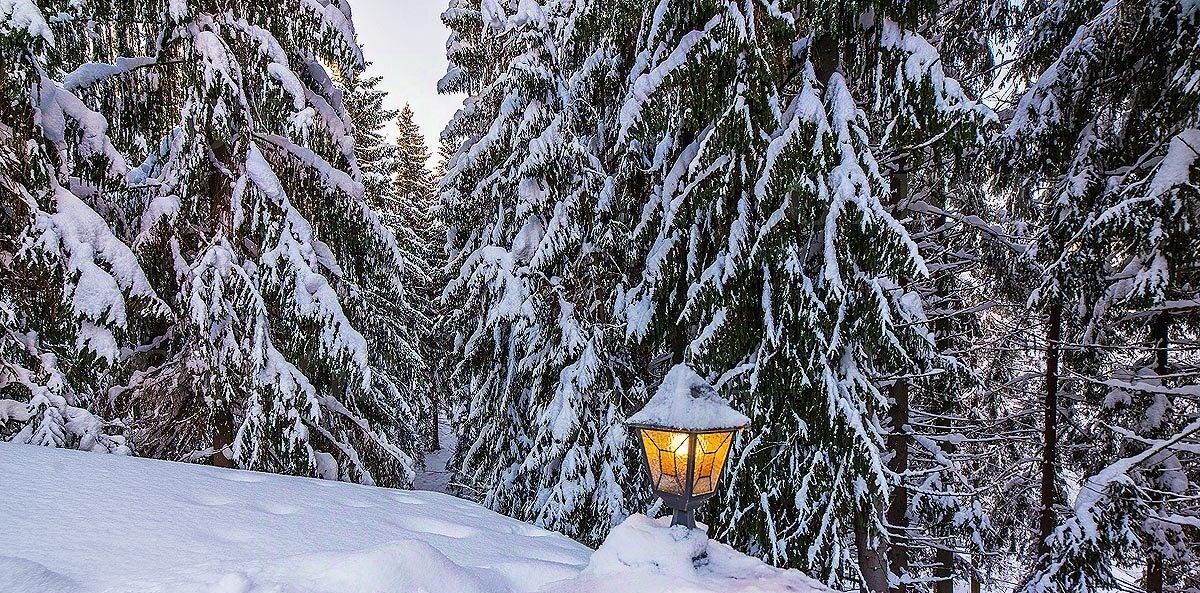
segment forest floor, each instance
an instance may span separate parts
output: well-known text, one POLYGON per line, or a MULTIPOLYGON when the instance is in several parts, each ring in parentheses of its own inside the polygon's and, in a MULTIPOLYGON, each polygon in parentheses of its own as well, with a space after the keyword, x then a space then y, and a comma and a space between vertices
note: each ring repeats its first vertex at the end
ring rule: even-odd
POLYGON ((827 591, 797 572, 775 569, 706 538, 701 531, 667 527, 663 521, 636 515, 618 527, 597 552, 564 536, 495 513, 473 503, 436 492, 407 491, 190 464, 0 443, 0 593, 726 593, 827 591), (692 559, 706 550, 702 563, 692 559))
POLYGON ((438 435, 440 450, 426 453, 425 458, 425 469, 414 477, 413 487, 418 490, 448 493, 452 475, 452 471, 448 469, 448 465, 457 443, 457 435, 453 428, 448 420, 443 419, 439 422, 438 435))

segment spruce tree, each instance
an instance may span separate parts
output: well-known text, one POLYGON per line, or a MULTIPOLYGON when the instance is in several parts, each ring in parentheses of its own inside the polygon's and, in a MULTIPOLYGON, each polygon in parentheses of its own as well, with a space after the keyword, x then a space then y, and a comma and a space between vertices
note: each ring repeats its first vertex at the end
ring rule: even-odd
POLYGON ((979 562, 990 544, 990 519, 982 507, 984 490, 970 470, 985 450, 984 419, 978 414, 983 367, 976 343, 983 333, 977 315, 994 307, 993 298, 981 280, 1005 273, 1006 264, 981 255, 989 249, 1015 253, 1008 240, 996 232, 995 213, 982 190, 988 171, 979 166, 998 117, 978 99, 990 86, 996 36, 987 32, 1004 26, 1009 13, 1003 3, 911 3, 904 6, 877 5, 842 27, 837 40, 839 55, 875 137, 872 148, 888 178, 889 194, 884 205, 914 238, 929 275, 901 279, 899 288, 938 354, 882 380, 888 392, 887 446, 892 487, 886 514, 886 559, 894 590, 907 591, 918 583, 932 581, 936 593, 953 592, 956 580, 978 580, 979 562))
POLYGON ((10 3, 0 8, 0 56, 6 64, 0 80, 0 389, 0 439, 40 445, 122 453, 131 452, 120 425, 92 412, 105 402, 105 392, 125 364, 126 353, 144 336, 142 326, 160 319, 167 311, 129 247, 116 236, 112 225, 100 215, 120 207, 124 179, 130 168, 109 137, 109 120, 82 102, 72 89, 49 76, 66 41, 51 28, 42 8, 32 3, 10 3))
MULTIPOLYGON (((648 20, 623 110, 622 132, 629 131, 631 180, 649 170, 650 200, 639 223, 644 277, 622 300, 632 334, 708 370, 758 419, 717 528, 730 539, 777 562, 802 566, 830 581, 861 577, 872 591, 888 587, 887 542, 897 537, 883 517, 887 499, 907 477, 887 468, 886 418, 893 403, 880 385, 908 377, 963 374, 929 331, 922 301, 925 275, 918 247, 891 213, 908 218, 921 201, 895 194, 901 170, 920 191, 964 145, 978 146, 990 114, 943 71, 938 52, 915 28, 940 19, 927 7, 803 5, 781 13, 774 5, 722 2, 696 4, 663 2, 648 20), (940 162, 926 170, 902 165, 911 152, 914 160, 940 162)), ((933 521, 945 524, 962 509, 953 501, 966 476, 948 461, 936 437, 921 439, 925 475, 959 483, 927 481, 926 496, 913 502, 929 512, 949 503, 933 521)), ((978 517, 925 539, 947 549, 952 541, 972 541, 987 518, 978 517)), ((954 401, 954 387, 927 382, 918 387, 943 391, 931 400, 954 401)))
POLYGON ((377 317, 387 335, 385 348, 398 346, 395 373, 406 378, 410 404, 418 424, 413 427, 424 442, 430 438, 430 428, 426 420, 433 405, 435 385, 431 384, 430 359, 438 354, 426 348, 431 336, 432 315, 431 274, 436 260, 429 233, 432 222, 427 212, 432 198, 432 183, 425 163, 427 152, 412 119, 411 109, 388 109, 383 106, 387 93, 379 88, 382 77, 360 75, 347 94, 347 112, 354 126, 356 156, 361 164, 366 199, 392 234, 402 256, 397 272, 405 291, 401 294, 371 290, 367 296, 380 313, 377 317), (396 141, 387 139, 388 127, 394 124, 399 130, 396 141))
MULTIPOLYGON (((1115 568, 1141 564, 1145 590, 1159 592, 1195 558, 1196 550, 1179 519, 1196 513, 1186 505, 1171 507, 1196 495, 1196 474, 1188 471, 1189 446, 1200 426, 1189 421, 1196 402, 1182 386, 1194 382, 1194 366, 1174 352, 1172 342, 1194 334, 1194 309, 1185 304, 1195 297, 1195 186, 1189 183, 1197 168, 1197 119, 1200 115, 1195 54, 1199 30, 1196 6, 1154 1, 1142 3, 1056 2, 1033 4, 1017 65, 1033 81, 1018 98, 1006 135, 1013 165, 1046 222, 1038 253, 1048 273, 1035 301, 1048 304, 1051 328, 1061 327, 1059 342, 1079 342, 1079 354, 1065 361, 1071 374, 1083 378, 1074 388, 1078 420, 1088 432, 1087 457, 1048 459, 1045 466, 1073 464, 1084 477, 1069 511, 1044 502, 1037 569, 1026 585, 1030 591, 1095 590, 1116 585, 1115 568)), ((1047 420, 1063 413, 1047 405, 1047 420)), ((1055 435, 1046 429, 1047 450, 1055 435)))
POLYGON ((448 165, 440 188, 449 237, 451 278, 444 295, 453 306, 448 326, 456 328, 454 382, 464 404, 464 417, 458 419, 461 438, 455 461, 459 480, 477 490, 487 506, 594 543, 600 541, 609 527, 628 514, 624 484, 629 465, 621 401, 625 363, 619 355, 620 340, 608 307, 616 268, 605 256, 616 242, 603 223, 613 195, 595 165, 593 137, 602 123, 587 98, 605 87, 604 50, 592 50, 587 31, 596 31, 605 8, 566 2, 454 2, 443 18, 451 29, 450 68, 441 89, 471 95, 442 136, 464 142, 448 165))
MULTIPOLYGON (((140 454, 387 485, 406 485, 420 459, 413 428, 415 379, 408 355, 417 349, 377 320, 390 315, 379 303, 404 301, 403 256, 395 240, 366 201, 353 130, 343 102, 342 81, 353 80, 363 63, 345 3, 292 2, 284 6, 217 6, 210 3, 98 2, 53 3, 52 47, 34 70, 42 133, 57 160, 48 172, 62 180, 91 179, 74 201, 55 189, 57 217, 88 226, 72 238, 89 242, 99 265, 66 271, 67 283, 81 274, 110 273, 112 287, 88 309, 74 341, 115 364, 109 377, 88 382, 105 397, 95 402, 128 426, 128 437, 140 454), (122 292, 155 306, 118 308, 114 297, 122 292), (123 332, 124 327, 132 309, 150 319, 123 332)), ((24 305, 29 296, 6 297, 15 306, 24 305)))

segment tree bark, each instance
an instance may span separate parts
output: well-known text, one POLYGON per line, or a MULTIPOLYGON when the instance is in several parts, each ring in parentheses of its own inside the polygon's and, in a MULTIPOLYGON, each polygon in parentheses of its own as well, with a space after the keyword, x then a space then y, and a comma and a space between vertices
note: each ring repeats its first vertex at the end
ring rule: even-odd
POLYGON ((439 414, 440 398, 436 387, 432 396, 430 416, 430 428, 431 432, 430 445, 430 451, 435 452, 441 450, 439 430, 439 414))
POLYGON ((1039 539, 1038 554, 1047 554, 1049 550, 1049 538, 1058 523, 1054 508, 1056 489, 1058 431, 1057 433, 1059 374, 1062 304, 1056 303, 1052 304, 1048 314, 1047 340, 1045 366, 1045 384, 1043 438, 1041 469, 1039 539))
MULTIPOLYGON (((886 514, 886 520, 891 538, 887 546, 888 571, 897 577, 896 583, 888 588, 893 593, 908 593, 909 589, 906 581, 909 564, 908 518, 909 494, 904 477, 909 468, 909 449, 912 436, 907 432, 911 414, 910 397, 910 382, 906 379, 899 379, 889 388, 891 431, 887 439, 887 449, 893 455, 888 464, 889 470, 899 476, 892 490, 886 514)), ((908 163, 908 154, 903 154, 897 160, 896 169, 889 178, 892 193, 890 203, 891 210, 896 213, 907 207, 910 191, 908 163)))
POLYGON ((827 85, 832 75, 836 71, 840 61, 838 55, 839 47, 836 39, 831 34, 821 34, 813 43, 810 55, 810 60, 813 64, 815 77, 823 85, 827 85))
POLYGON ((954 585, 953 572, 955 556, 954 550, 946 546, 938 546, 935 551, 935 563, 933 574, 935 579, 934 588, 934 593, 954 593, 954 585))
MULTIPOLYGON (((227 167, 232 158, 230 146, 221 140, 210 146, 211 154, 210 158, 217 161, 210 163, 208 180, 211 215, 217 228, 213 230, 219 233, 228 233, 232 224, 231 198, 232 190, 229 178, 220 168, 227 167)), ((235 464, 226 454, 233 443, 234 431, 234 417, 228 399, 224 397, 216 397, 212 418, 212 445, 214 452, 210 458, 210 463, 216 467, 235 468, 235 464)))
POLYGON ((881 535, 872 538, 866 526, 874 517, 882 514, 883 509, 868 509, 860 512, 855 522, 855 543, 859 568, 867 593, 884 593, 888 591, 889 583, 889 571, 886 564, 887 554, 887 547, 881 535))
MULTIPOLYGON (((889 463, 889 469, 901 477, 908 471, 910 435, 906 432, 910 414, 909 393, 909 384, 907 380, 899 380, 888 389, 892 400, 891 420, 892 424, 892 432, 888 437, 887 448, 894 454, 889 463)), ((905 578, 908 567, 908 518, 909 494, 905 485, 902 481, 893 488, 886 517, 892 529, 892 540, 889 549, 889 570, 901 579, 905 578)), ((894 593, 909 593, 907 583, 900 581, 889 589, 894 593)))
POLYGON ((226 401, 219 401, 212 417, 213 425, 213 445, 214 452, 210 458, 211 465, 226 468, 236 468, 234 462, 226 454, 233 442, 233 416, 226 401))
MULTIPOLYGON (((937 531, 944 537, 943 543, 935 546, 933 574, 935 580, 933 588, 935 593, 954 593, 954 569, 956 557, 954 534, 956 529, 952 522, 936 524, 937 531)), ((943 436, 953 433, 955 428, 951 419, 954 415, 957 393, 951 393, 949 386, 934 381, 934 386, 941 385, 941 392, 934 392, 934 401, 930 403, 936 406, 937 417, 933 422, 939 435, 943 436)), ((946 353, 952 348, 952 339, 953 325, 949 316, 943 314, 932 322, 935 343, 939 352, 946 353)), ((950 280, 944 275, 935 281, 935 301, 940 308, 948 310, 953 299, 950 280)), ((944 211, 947 207, 947 195, 942 191, 936 191, 932 193, 933 205, 944 211)), ((958 447, 948 439, 938 443, 948 458, 954 456, 958 447)), ((948 216, 943 215, 939 219, 939 226, 948 226, 951 221, 948 216)))
MULTIPOLYGON (((1170 315, 1164 311, 1155 316, 1151 329, 1151 338, 1154 342, 1155 354, 1155 372, 1161 378, 1169 374, 1169 343, 1170 315)), ((1147 593, 1162 593, 1164 577, 1164 560, 1161 550, 1153 546, 1153 541, 1148 551, 1144 575, 1144 586, 1147 593)), ((1165 386, 1165 380, 1160 378, 1160 385, 1165 386)))

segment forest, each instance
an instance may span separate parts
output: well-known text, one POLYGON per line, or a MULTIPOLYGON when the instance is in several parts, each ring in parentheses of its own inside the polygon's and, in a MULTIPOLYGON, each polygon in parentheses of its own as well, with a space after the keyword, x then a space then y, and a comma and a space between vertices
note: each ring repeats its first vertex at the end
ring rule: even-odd
POLYGON ((0 440, 410 489, 445 423, 454 431, 452 493, 595 547, 629 515, 662 510, 642 474, 642 453, 626 420, 646 403, 673 364, 690 365, 752 421, 736 438, 718 495, 699 512, 711 535, 740 551, 846 591, 1200 592, 1200 2, 1168 0, 447 0, 448 68, 437 89, 462 105, 430 147, 407 109, 389 109, 370 62, 406 58, 374 53, 355 36, 353 0, 0 0, 0 440))

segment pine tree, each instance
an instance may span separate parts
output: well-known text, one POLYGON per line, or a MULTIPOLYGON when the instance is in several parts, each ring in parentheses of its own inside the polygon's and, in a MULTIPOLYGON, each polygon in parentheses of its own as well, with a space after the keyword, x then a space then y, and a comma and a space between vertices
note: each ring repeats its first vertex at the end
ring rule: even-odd
POLYGON ((591 542, 599 542, 609 527, 629 513, 622 483, 630 465, 620 398, 625 364, 616 349, 621 344, 608 310, 616 267, 603 256, 616 242, 602 224, 612 197, 594 166, 593 135, 601 122, 585 97, 601 91, 606 74, 604 51, 570 35, 595 31, 604 8, 566 2, 525 2, 454 2, 442 18, 452 30, 449 53, 452 67, 442 83, 443 92, 465 92, 471 96, 443 134, 444 139, 464 142, 449 163, 440 189, 449 236, 452 277, 444 295, 455 306, 446 325, 456 328, 454 382, 464 404, 456 462, 459 480, 477 490, 487 506, 591 542))
MULTIPOLYGON (((927 332, 922 296, 935 285, 904 285, 925 277, 918 249, 889 211, 908 218, 930 191, 920 184, 944 171, 946 156, 981 141, 980 128, 991 115, 943 72, 937 50, 913 28, 938 19, 926 7, 845 9, 819 3, 780 13, 773 5, 728 2, 662 3, 650 18, 625 103, 623 130, 632 130, 630 170, 650 172, 651 202, 642 212, 644 278, 623 300, 632 333, 712 372, 758 419, 717 528, 719 534, 777 562, 803 566, 827 579, 863 578, 872 591, 888 588, 887 543, 896 537, 882 515, 899 476, 882 463, 894 441, 883 438, 892 397, 879 388, 883 377, 929 377, 954 364, 935 350, 952 348, 927 332), (911 177, 917 198, 896 195, 897 170, 911 177), (911 152, 914 159, 938 164, 920 170, 902 165, 911 152)), ((970 486, 927 480, 926 496, 913 502, 945 525, 959 510, 954 491, 970 486)), ((951 541, 972 541, 987 519, 977 515, 925 540, 949 549, 951 541)), ((920 439, 924 463, 946 464, 945 452, 936 437, 920 439)), ((949 466, 921 474, 963 482, 962 469, 949 466)), ((918 388, 943 391, 935 400, 950 400, 953 387, 928 381, 918 388)))
MULTIPOLYGON (((410 282, 421 305, 421 313, 425 321, 413 324, 426 329, 421 339, 422 355, 431 366, 448 356, 449 348, 442 334, 437 332, 432 320, 439 318, 442 310, 437 305, 443 283, 436 281, 445 265, 444 260, 445 228, 440 220, 437 209, 436 182, 429 168, 430 154, 423 135, 415 122, 413 110, 407 105, 399 111, 396 121, 397 170, 392 190, 398 198, 393 207, 385 210, 398 228, 397 234, 414 246, 411 252, 412 260, 420 263, 414 269, 410 282)), ((421 413, 421 433, 428 449, 438 450, 439 411, 443 406, 442 401, 446 399, 444 382, 431 379, 436 376, 426 381, 421 413)))
POLYGON ((163 315, 166 310, 128 246, 119 239, 101 213, 118 206, 122 181, 129 168, 108 135, 109 121, 83 103, 70 87, 50 78, 47 71, 62 41, 49 26, 43 10, 31 2, 0 6, 0 51, 5 67, 0 84, 0 236, 0 439, 41 445, 120 453, 131 452, 119 425, 93 413, 125 361, 123 352, 138 342, 141 326, 163 315))
POLYGON ((893 590, 904 592, 917 583, 933 581, 936 593, 953 592, 956 580, 978 580, 980 560, 990 542, 990 519, 982 506, 983 489, 971 473, 987 439, 977 405, 984 367, 976 343, 983 333, 977 314, 995 307, 981 279, 1004 273, 1005 263, 981 257, 990 248, 1016 253, 1011 244, 996 232, 995 213, 981 190, 988 170, 978 166, 997 117, 977 99, 989 86, 996 38, 987 32, 1003 25, 1009 13, 1003 3, 916 4, 874 7, 844 27, 838 39, 840 59, 875 137, 872 148, 888 178, 889 195, 884 204, 914 238, 929 275, 901 279, 900 290, 939 355, 897 370, 897 378, 884 380, 889 399, 887 448, 893 484, 886 514, 888 535, 885 553, 893 590), (959 79, 975 81, 967 87, 959 79))
MULTIPOLYGON (((1026 588, 1031 591, 1095 590, 1116 585, 1114 567, 1134 562, 1144 566, 1143 588, 1162 592, 1169 573, 1179 574, 1196 553, 1178 519, 1195 513, 1186 506, 1167 509, 1194 496, 1197 475, 1187 473, 1188 442, 1200 427, 1187 421, 1196 401, 1174 386, 1194 382, 1194 365, 1172 361, 1172 332, 1184 339, 1194 331, 1191 308, 1177 305, 1195 296, 1195 187, 1187 182, 1195 174, 1198 104, 1195 47, 1198 38, 1197 7, 1170 2, 1123 3, 1050 2, 1033 5, 1017 67, 1034 81, 1019 97, 1006 136, 1014 164, 1046 223, 1039 253, 1048 277, 1035 297, 1046 304, 1057 342, 1079 342, 1079 355, 1066 360, 1071 373, 1085 379, 1075 387, 1079 421, 1089 433, 1087 459, 1047 459, 1047 473, 1058 463, 1076 463, 1084 478, 1071 510, 1063 514, 1044 498, 1039 563, 1026 588)), ((1052 451, 1055 434, 1046 428, 1046 449, 1052 451)), ((1047 404, 1047 421, 1062 413, 1047 404)))
MULTIPOLYGON (((387 109, 384 104, 387 93, 379 88, 382 77, 361 75, 347 94, 347 112, 354 126, 356 155, 362 166, 366 199, 393 235, 403 257, 399 275, 404 291, 402 300, 397 294, 372 290, 368 296, 383 314, 376 317, 386 325, 382 328, 388 335, 382 347, 402 346, 397 352, 395 374, 406 377, 406 389, 418 423, 414 428, 424 441, 430 440, 431 429, 427 420, 433 407, 436 386, 431 382, 430 361, 440 354, 428 349, 434 312, 430 305, 434 298, 431 294, 432 272, 437 260, 430 233, 433 222, 428 212, 432 196, 432 181, 425 163, 428 155, 408 107, 401 110, 387 109), (386 139, 387 127, 393 124, 399 129, 397 142, 386 139)), ((431 432, 436 435, 436 424, 431 432)))
POLYGON ((385 221, 391 223, 389 211, 394 210, 394 202, 398 199, 392 187, 400 168, 400 148, 386 138, 386 127, 400 116, 400 110, 386 108, 384 102, 388 93, 380 88, 383 80, 382 76, 370 76, 360 73, 349 88, 344 90, 346 112, 353 126, 355 142, 354 151, 362 172, 365 196, 372 208, 379 212, 385 221))
MULTIPOLYGON (((390 232, 367 203, 340 81, 355 79, 363 64, 345 3, 292 2, 285 6, 219 6, 179 2, 77 2, 54 8, 53 47, 35 70, 41 131, 58 162, 46 171, 63 180, 89 179, 79 196, 53 188, 63 249, 75 251, 72 241, 89 243, 98 267, 78 255, 66 273, 68 291, 79 274, 88 274, 89 286, 110 286, 83 313, 76 342, 115 366, 108 377, 88 382, 106 396, 97 403, 123 419, 139 454, 389 485, 406 485, 420 459, 413 428, 416 346, 390 330, 380 303, 404 302, 403 255, 390 232), (124 330, 133 309, 150 319, 124 330), (132 302, 121 310, 117 298, 123 291, 132 302)), ((4 297, 24 308, 29 296, 4 297)))

